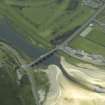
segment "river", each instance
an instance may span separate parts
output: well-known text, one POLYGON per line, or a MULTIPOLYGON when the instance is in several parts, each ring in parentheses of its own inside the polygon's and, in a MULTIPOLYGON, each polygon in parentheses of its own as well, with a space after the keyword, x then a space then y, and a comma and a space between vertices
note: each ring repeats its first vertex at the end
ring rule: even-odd
MULTIPOLYGON (((5 19, 4 22, 3 20, 1 24, 0 22, 0 40, 5 42, 12 46, 14 48, 18 51, 19 51, 28 56, 33 60, 34 60, 40 56, 41 55, 47 52, 49 50, 39 47, 37 47, 33 45, 29 42, 26 40, 25 39, 25 38, 22 34, 22 33, 17 32, 14 28, 10 23, 9 20, 5 19)), ((55 55, 52 56, 46 60, 45 59, 44 64, 48 65, 51 64, 58 64, 59 62, 59 58, 55 55)))

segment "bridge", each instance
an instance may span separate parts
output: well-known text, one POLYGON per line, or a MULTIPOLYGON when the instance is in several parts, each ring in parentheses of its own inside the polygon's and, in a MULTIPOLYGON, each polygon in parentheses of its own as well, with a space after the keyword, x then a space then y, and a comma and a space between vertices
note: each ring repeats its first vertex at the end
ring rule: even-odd
MULTIPOLYGON (((49 57, 53 55, 57 50, 61 50, 61 48, 64 48, 71 40, 72 42, 72 38, 73 39, 78 35, 79 35, 80 32, 82 32, 82 30, 86 28, 96 17, 98 14, 99 16, 99 13, 103 11, 105 8, 105 3, 101 8, 96 11, 94 15, 92 15, 86 23, 85 23, 71 35, 67 38, 69 39, 67 39, 60 45, 56 45, 56 47, 48 52, 42 55, 38 58, 34 60, 34 61, 29 64, 25 65, 22 65, 23 68, 29 67, 33 67, 40 63, 44 60, 45 60, 49 57)), ((63 51, 63 50, 62 49, 62 51, 63 51)), ((68 53, 67 52, 67 54, 68 54, 68 53)))

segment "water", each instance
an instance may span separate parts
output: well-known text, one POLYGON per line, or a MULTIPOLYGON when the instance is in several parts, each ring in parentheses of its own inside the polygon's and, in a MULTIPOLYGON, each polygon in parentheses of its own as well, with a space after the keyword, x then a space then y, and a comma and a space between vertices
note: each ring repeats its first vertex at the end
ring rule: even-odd
MULTIPOLYGON (((40 56, 41 55, 47 52, 48 50, 43 48, 34 46, 27 41, 25 39, 21 34, 21 33, 15 31, 8 20, 3 21, 0 25, 0 40, 1 40, 7 43, 18 50, 19 51, 20 51, 28 56, 33 60, 34 60, 40 56)), ((46 60, 45 59, 44 64, 57 64, 59 60, 57 56, 56 58, 56 55, 54 55, 52 56, 46 60)))

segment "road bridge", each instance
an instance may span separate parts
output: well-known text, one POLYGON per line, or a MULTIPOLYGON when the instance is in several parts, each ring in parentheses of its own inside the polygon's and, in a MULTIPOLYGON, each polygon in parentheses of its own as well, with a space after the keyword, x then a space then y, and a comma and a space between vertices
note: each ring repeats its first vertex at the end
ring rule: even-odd
MULTIPOLYGON (((83 24, 85 25, 83 25, 78 29, 71 35, 69 35, 71 36, 67 38, 69 39, 67 39, 60 45, 58 45, 53 49, 46 53, 42 55, 38 58, 33 61, 29 64, 25 65, 22 65, 22 67, 33 67, 37 65, 39 63, 40 63, 45 59, 49 57, 54 54, 57 50, 61 50, 62 47, 65 47, 69 42, 70 44, 70 41, 76 37, 76 36, 80 34, 81 31, 82 33, 82 29, 83 30, 95 19, 98 14, 99 16, 99 13, 103 11, 105 8, 105 3, 101 8, 96 11, 94 15, 90 17, 88 21, 85 23, 83 24)), ((67 52, 67 54, 68 54, 68 53, 67 52)))

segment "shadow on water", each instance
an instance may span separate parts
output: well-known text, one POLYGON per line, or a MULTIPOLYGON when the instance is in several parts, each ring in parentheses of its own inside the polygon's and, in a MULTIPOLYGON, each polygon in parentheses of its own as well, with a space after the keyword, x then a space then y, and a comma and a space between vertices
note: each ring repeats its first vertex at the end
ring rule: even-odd
MULTIPOLYGON (((21 35, 23 33, 16 32, 16 29, 15 31, 12 25, 11 25, 8 19, 5 19, 0 25, 0 40, 4 42, 9 44, 10 45, 18 51, 22 52, 22 53, 27 55, 28 56, 33 60, 34 60, 40 56, 41 55, 47 52, 48 50, 44 48, 34 46, 24 39, 26 38, 21 35)), ((54 64, 58 64, 59 60, 59 58, 54 54, 48 58, 47 57, 47 61, 46 59, 43 64, 45 65, 54 64)))

